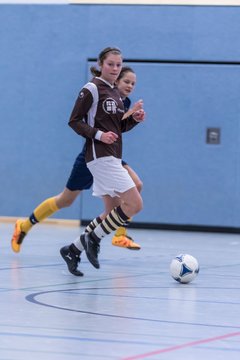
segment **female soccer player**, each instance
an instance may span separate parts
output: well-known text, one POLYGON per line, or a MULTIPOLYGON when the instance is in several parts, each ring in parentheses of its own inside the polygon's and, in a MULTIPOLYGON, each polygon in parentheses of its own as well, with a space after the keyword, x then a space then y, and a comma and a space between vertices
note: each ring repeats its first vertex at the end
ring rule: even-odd
POLYGON ((128 131, 145 119, 145 113, 143 109, 138 110, 128 117, 124 117, 124 107, 119 92, 115 84, 122 68, 122 56, 120 50, 116 48, 106 48, 100 54, 98 60, 100 71, 94 67, 90 68, 94 78, 82 88, 77 99, 69 121, 69 124, 76 133, 86 138, 86 163, 93 176, 93 195, 102 197, 105 204, 105 218, 99 222, 96 218, 90 223, 78 241, 71 245, 63 247, 60 251, 62 256, 66 262, 70 272, 79 275, 77 267, 80 260, 80 253, 85 250, 88 259, 95 268, 99 268, 98 254, 101 240, 104 236, 124 225, 125 222, 140 211, 143 205, 141 196, 133 180, 127 171, 122 165, 122 132, 128 131))

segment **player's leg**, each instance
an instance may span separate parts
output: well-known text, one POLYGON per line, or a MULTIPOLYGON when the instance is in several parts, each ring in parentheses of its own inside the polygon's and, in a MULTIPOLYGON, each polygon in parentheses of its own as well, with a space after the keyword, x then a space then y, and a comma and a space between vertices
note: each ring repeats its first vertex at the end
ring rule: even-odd
MULTIPOLYGON (((73 274, 79 276, 77 268, 81 253, 84 249, 85 251, 88 245, 82 238, 83 234, 76 239, 73 243, 68 246, 63 247, 60 251, 61 254, 68 266, 69 271, 73 274)), ((114 208, 118 209, 121 202, 121 194, 118 196, 111 196, 107 195, 103 196, 105 205, 105 212, 96 218, 92 220, 90 224, 86 227, 85 232, 87 234, 93 232, 97 228, 103 223, 105 217, 114 209, 114 215, 116 210, 114 208)), ((130 185, 128 178, 123 186, 128 188, 135 187, 134 193, 138 194, 138 199, 140 199, 140 203, 142 201, 138 191, 131 178, 130 185)), ((130 248, 140 249, 140 246, 136 244, 134 247, 132 239, 128 238, 123 247, 130 248)), ((99 247, 98 243, 94 242, 91 247, 95 257, 96 259, 99 247)), ((117 221, 115 229, 124 224, 120 221, 121 222, 117 221)), ((130 202, 133 201, 134 203, 134 198, 126 196, 130 202)), ((94 263, 94 267, 99 267, 98 261, 94 263)), ((126 168, 123 173, 123 177, 127 173, 126 168)), ((123 216, 125 223, 128 219, 123 216)), ((131 210, 136 213, 136 208, 131 210)), ((89 258, 89 252, 87 249, 87 255, 89 258)), ((114 179, 112 184, 115 184, 114 179)), ((95 260, 93 258, 93 263, 95 260)), ((126 177, 129 178, 129 175, 126 177)), ((118 217, 118 214, 115 215, 118 217)))
MULTIPOLYGON (((82 190, 86 190, 92 188, 93 179, 92 175, 86 165, 85 160, 84 151, 78 157, 75 162, 73 170, 67 184, 67 187, 72 190, 79 188, 82 190)), ((81 260, 80 256, 81 252, 75 245, 75 240, 71 245, 62 247, 60 250, 60 253, 64 261, 66 262, 69 272, 76 276, 83 276, 83 274, 79 269, 78 271, 78 266, 81 260)), ((79 236, 78 239, 79 241, 79 236)))
POLYGON ((139 176, 127 163, 123 162, 123 166, 128 172, 134 182, 136 186, 138 191, 141 192, 143 187, 143 183, 139 176))
POLYGON ((78 156, 75 161, 70 175, 65 188, 60 194, 45 200, 34 209, 32 214, 28 218, 24 220, 19 219, 16 223, 13 236, 11 241, 11 245, 14 252, 19 252, 21 247, 22 242, 26 235, 34 225, 40 222, 49 217, 62 208, 70 206, 75 200, 78 196, 82 190, 89 188, 92 186, 93 179, 91 174, 87 167, 85 162, 84 149, 78 156))
POLYGON ((72 191, 66 188, 65 188, 62 193, 56 196, 49 198, 45 200, 36 207, 33 212, 28 218, 24 219, 18 219, 16 222, 13 236, 11 241, 11 245, 14 252, 19 252, 23 241, 28 232, 30 231, 33 226, 41 222, 45 219, 49 217, 62 208, 70 206, 78 196, 81 192, 79 190, 75 191, 72 191))
MULTIPOLYGON (((81 259, 81 254, 84 250, 84 246, 83 246, 79 236, 68 246, 64 246, 64 247, 60 249, 60 253, 63 258, 67 264, 69 272, 76 276, 83 276, 82 272, 78 270, 78 266, 81 259)), ((104 200, 105 206, 105 212, 91 221, 87 226, 85 229, 85 233, 89 234, 90 233, 101 223, 106 216, 108 211, 111 211, 114 205, 118 206, 120 202, 120 200, 117 196, 115 199, 116 201, 112 200, 114 199, 109 196, 105 196, 109 199, 105 201, 104 200)))
MULTIPOLYGON (((83 250, 84 252, 84 246, 83 246, 79 235, 71 244, 60 249, 61 255, 67 264, 69 271, 76 276, 80 276, 84 275, 78 270, 78 265, 80 261, 80 257, 83 250)), ((104 220, 107 215, 113 208, 117 207, 121 204, 121 200, 119 196, 112 197, 107 195, 103 197, 105 211, 100 215, 92 220, 85 229, 85 233, 89 234, 104 220)), ((126 239, 121 239, 121 245, 115 245, 127 248, 133 248, 133 241, 129 239, 125 238, 126 239)))
MULTIPOLYGON (((128 235, 127 231, 127 227, 131 219, 127 219, 129 220, 122 226, 118 228, 112 239, 112 245, 125 248, 132 250, 140 250, 141 246, 133 241, 133 239, 128 235)), ((143 184, 137 173, 129 166, 126 162, 122 161, 122 164, 129 174, 133 180, 139 192, 141 192, 143 185, 143 184)))
POLYGON ((128 218, 134 215, 142 209, 142 199, 136 187, 133 187, 125 192, 119 194, 121 201, 121 206, 116 207, 110 211, 110 212, 106 217, 91 233, 87 234, 86 233, 82 234, 80 238, 82 245, 86 252, 88 259, 95 268, 99 268, 100 267, 98 259, 98 255, 100 247, 100 242, 103 237, 118 229, 119 227, 124 225, 128 218))
POLYGON ((127 171, 121 164, 118 159, 109 158, 107 161, 100 161, 87 164, 94 177, 93 190, 93 195, 98 196, 105 199, 105 206, 108 211, 112 209, 100 223, 94 224, 92 221, 89 227, 90 232, 84 232, 80 237, 73 245, 80 255, 84 249, 88 258, 94 267, 99 268, 98 255, 101 238, 123 225, 128 219, 130 217, 142 209, 142 199, 133 181, 127 171), (113 207, 121 201, 121 206, 113 207), (125 214, 121 207, 124 205, 125 214), (126 204, 122 204, 124 200, 126 204))

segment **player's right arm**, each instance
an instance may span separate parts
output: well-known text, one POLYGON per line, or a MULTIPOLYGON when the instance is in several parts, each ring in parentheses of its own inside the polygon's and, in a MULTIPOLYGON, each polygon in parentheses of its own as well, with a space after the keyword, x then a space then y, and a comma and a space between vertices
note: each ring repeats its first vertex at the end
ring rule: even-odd
POLYGON ((95 128, 89 125, 86 121, 87 115, 93 103, 93 98, 92 94, 87 88, 83 88, 80 92, 78 97, 76 101, 70 117, 68 124, 76 133, 86 138, 91 138, 89 139, 95 138, 95 136, 98 130, 95 128))

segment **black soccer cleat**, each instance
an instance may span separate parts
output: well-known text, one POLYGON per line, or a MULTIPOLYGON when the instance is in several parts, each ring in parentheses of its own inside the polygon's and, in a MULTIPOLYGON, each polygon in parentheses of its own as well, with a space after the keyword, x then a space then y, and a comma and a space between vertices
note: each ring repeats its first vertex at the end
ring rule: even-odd
POLYGON ((82 276, 84 275, 81 271, 77 269, 78 265, 79 264, 81 260, 80 255, 76 254, 71 247, 72 245, 68 246, 66 246, 60 249, 60 253, 65 262, 66 262, 69 272, 76 276, 82 276))
POLYGON ((98 254, 100 251, 100 245, 93 239, 92 239, 90 235, 86 233, 85 233, 80 236, 80 238, 81 242, 86 252, 87 257, 90 262, 95 268, 99 269, 100 267, 100 265, 98 259, 98 254))

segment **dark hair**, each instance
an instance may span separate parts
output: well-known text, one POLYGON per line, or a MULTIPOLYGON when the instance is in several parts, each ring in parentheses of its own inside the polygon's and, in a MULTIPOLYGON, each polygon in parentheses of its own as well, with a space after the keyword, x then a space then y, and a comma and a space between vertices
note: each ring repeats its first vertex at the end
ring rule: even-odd
MULTIPOLYGON (((107 57, 109 53, 117 55, 122 55, 120 49, 116 47, 108 47, 104 49, 100 52, 100 53, 98 57, 98 64, 101 65, 103 64, 103 62, 107 57)), ((97 76, 101 76, 101 71, 96 68, 95 66, 91 66, 90 69, 92 75, 97 76)))
POLYGON ((126 73, 130 72, 134 74, 135 74, 135 72, 131 67, 127 66, 123 66, 117 80, 118 81, 123 78, 126 73))

